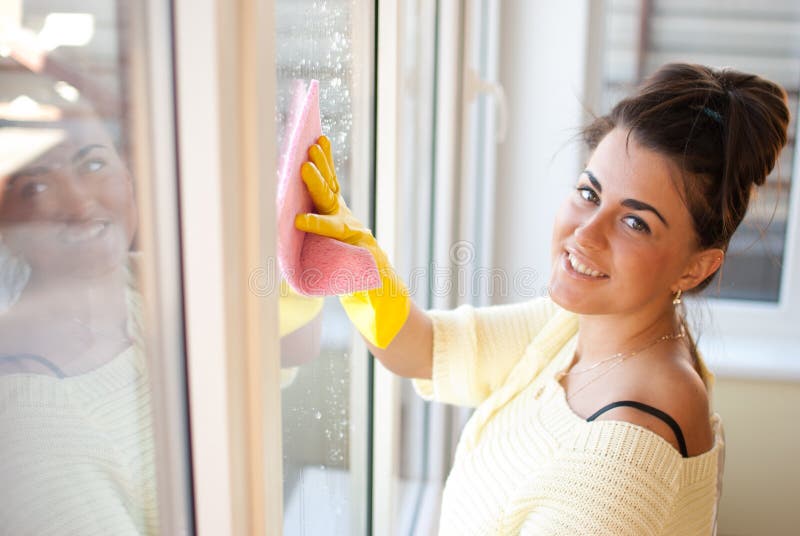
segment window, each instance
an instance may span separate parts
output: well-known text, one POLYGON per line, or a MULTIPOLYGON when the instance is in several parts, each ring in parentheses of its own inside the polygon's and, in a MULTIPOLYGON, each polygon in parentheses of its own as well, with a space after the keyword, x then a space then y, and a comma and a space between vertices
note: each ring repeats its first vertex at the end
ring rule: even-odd
POLYGON ((6 483, 0 506, 3 532, 18 534, 58 533, 185 534, 192 529, 181 300, 179 283, 175 159, 172 129, 170 68, 161 58, 170 58, 169 11, 147 3, 11 0, 0 5, 0 282, 0 436, 0 478, 6 483))

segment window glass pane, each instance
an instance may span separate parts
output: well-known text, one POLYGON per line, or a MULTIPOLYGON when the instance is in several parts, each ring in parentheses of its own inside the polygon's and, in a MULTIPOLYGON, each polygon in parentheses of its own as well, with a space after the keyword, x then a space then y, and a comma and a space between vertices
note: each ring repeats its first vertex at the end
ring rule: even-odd
MULTIPOLYGON (((132 114, 141 95, 133 94, 129 56, 145 33, 118 1, 31 1, 13 0, 0 3, 0 438, 0 531, 4 534, 163 534, 162 520, 175 515, 158 509, 155 421, 168 411, 152 402, 182 397, 185 387, 160 379, 158 392, 153 391, 151 360, 144 352, 150 334, 145 332, 144 299, 139 274, 153 254, 140 246, 138 185, 146 178, 136 176, 131 166, 139 152, 132 114)), ((185 421, 172 424, 173 440, 184 442, 185 421)), ((183 502, 190 503, 188 482, 183 482, 183 502)), ((187 527, 185 518, 171 527, 187 527)), ((175 364, 182 362, 181 356, 172 355, 175 364)))
POLYGON ((761 75, 780 84, 786 89, 793 118, 790 128, 790 141, 765 186, 761 187, 745 219, 731 241, 724 269, 708 291, 712 297, 776 302, 779 298, 791 185, 797 180, 792 178, 798 99, 800 87, 800 4, 791 0, 744 0, 729 2, 722 0, 680 1, 648 0, 612 0, 607 2, 601 104, 600 112, 605 113, 643 78, 667 62, 680 61, 732 68, 761 75))
MULTIPOLYGON (((370 402, 366 392, 353 393, 352 377, 365 371, 351 369, 353 333, 350 323, 336 298, 306 299, 284 293, 282 302, 303 303, 294 310, 291 332, 283 334, 281 341, 284 474, 284 525, 286 534, 352 534, 354 520, 367 516, 366 489, 353 496, 354 474, 366 475, 368 459, 350 459, 353 452, 363 452, 367 441, 366 420, 351 415, 351 404, 366 409, 370 402), (354 442, 362 442, 357 449, 354 442)), ((313 79, 318 81, 322 132, 331 139, 337 175, 345 199, 351 207, 356 193, 363 198, 369 181, 358 155, 368 155, 369 138, 353 126, 366 122, 372 124, 368 105, 364 106, 364 95, 371 94, 371 80, 358 59, 372 56, 371 40, 363 33, 372 31, 372 19, 367 27, 357 21, 365 6, 349 0, 311 1, 279 0, 276 4, 277 66, 278 84, 277 123, 280 146, 286 143, 286 125, 291 122, 294 93, 300 81, 304 86, 313 79)), ((282 322, 287 320, 288 308, 281 307, 282 322)))

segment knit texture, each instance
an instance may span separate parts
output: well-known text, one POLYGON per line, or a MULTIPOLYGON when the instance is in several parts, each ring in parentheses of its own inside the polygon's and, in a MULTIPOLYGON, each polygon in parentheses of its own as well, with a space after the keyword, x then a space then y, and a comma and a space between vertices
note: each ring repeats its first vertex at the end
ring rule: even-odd
MULTIPOLYGON (((709 415, 716 442, 709 452, 685 459, 664 439, 646 428, 622 421, 606 420, 587 422, 573 412, 555 375, 569 365, 577 343, 577 317, 543 298, 521 304, 476 309, 466 305, 449 312, 431 311, 434 329, 433 380, 414 380, 415 388, 426 399, 478 407, 464 429, 443 494, 440 535, 525 535, 704 536, 714 534, 724 440, 719 415, 709 415)), ((710 390, 713 376, 701 362, 701 376, 710 390)))
MULTIPOLYGON (((91 536, 157 534, 157 509, 150 394, 144 357, 140 349, 140 326, 129 323, 129 330, 137 342, 105 365, 88 373, 62 379, 36 374, 11 374, 0 376, 0 515, 0 536, 36 535, 91 536)), ((138 323, 138 302, 134 295, 129 295, 129 309, 138 323)))

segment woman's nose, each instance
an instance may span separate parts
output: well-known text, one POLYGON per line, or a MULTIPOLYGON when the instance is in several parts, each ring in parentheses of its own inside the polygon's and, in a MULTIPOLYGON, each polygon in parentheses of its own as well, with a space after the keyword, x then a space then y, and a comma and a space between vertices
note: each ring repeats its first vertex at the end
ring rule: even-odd
POLYGON ((57 201, 61 218, 66 221, 83 221, 89 219, 92 215, 95 203, 94 197, 87 187, 81 183, 81 177, 77 174, 69 170, 62 170, 59 175, 59 181, 58 197, 57 201))
POLYGON ((575 240, 578 246, 588 249, 598 250, 604 248, 607 243, 607 223, 604 215, 596 211, 591 217, 583 221, 575 228, 574 233, 575 240))

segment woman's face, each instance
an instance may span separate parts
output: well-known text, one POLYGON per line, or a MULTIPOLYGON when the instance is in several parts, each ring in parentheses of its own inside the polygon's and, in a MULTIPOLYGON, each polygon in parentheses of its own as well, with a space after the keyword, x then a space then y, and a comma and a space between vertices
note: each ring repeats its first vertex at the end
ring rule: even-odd
POLYGON ((552 299, 564 308, 580 314, 620 314, 667 307, 694 254, 694 234, 690 215, 677 189, 677 169, 666 157, 642 147, 632 135, 626 145, 627 131, 618 128, 611 131, 601 142, 593 153, 585 171, 579 176, 575 189, 564 202, 556 218, 552 243, 553 266, 549 289, 552 299))
POLYGON ((130 177, 102 125, 93 118, 71 120, 64 130, 65 137, 62 142, 9 176, 0 178, 0 232, 3 240, 13 253, 30 263, 34 277, 68 277, 91 278, 106 273, 123 263, 132 239, 136 223, 136 214, 130 177))

